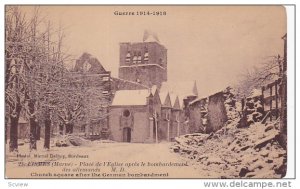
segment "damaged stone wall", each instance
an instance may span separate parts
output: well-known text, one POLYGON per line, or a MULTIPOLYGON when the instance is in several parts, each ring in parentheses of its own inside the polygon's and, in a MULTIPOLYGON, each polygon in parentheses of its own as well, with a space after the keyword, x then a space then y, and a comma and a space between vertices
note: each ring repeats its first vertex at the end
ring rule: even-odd
POLYGON ((232 88, 229 87, 223 91, 223 95, 225 99, 224 104, 226 109, 227 121, 226 123, 227 125, 230 124, 235 121, 239 118, 240 118, 240 115, 237 109, 237 101, 232 88))
POLYGON ((223 96, 223 92, 220 92, 213 95, 209 96, 208 101, 208 105, 207 120, 208 122, 206 130, 207 133, 214 132, 218 130, 222 127, 223 127, 227 120, 227 114, 226 109, 224 104, 225 100, 225 97, 223 96))
POLYGON ((253 97, 249 97, 246 99, 245 110, 244 110, 246 114, 247 118, 247 124, 248 126, 254 123, 254 122, 258 122, 262 120, 264 115, 264 110, 262 104, 262 97, 260 96, 257 96, 253 97))
POLYGON ((197 132, 204 133, 208 133, 215 132, 226 124, 230 124, 234 119, 241 117, 236 109, 236 100, 231 88, 228 88, 224 90, 217 93, 206 98, 199 99, 195 100, 189 104, 189 125, 191 125, 195 128, 197 128, 197 132))
POLYGON ((207 111, 208 113, 207 104, 207 98, 203 98, 203 99, 198 100, 191 103, 189 107, 190 111, 190 119, 191 123, 189 124, 193 124, 197 129, 200 133, 206 133, 207 123, 207 111))
MULTIPOLYGON (((228 88, 221 93, 224 98, 224 103, 227 120, 225 124, 218 130, 209 134, 197 133, 189 134, 174 138, 175 142, 171 149, 175 152, 186 158, 190 159, 191 164, 195 165, 198 169, 202 170, 203 178, 281 178, 285 176, 286 172, 286 149, 282 147, 278 141, 280 120, 267 121, 266 123, 259 122, 261 118, 260 114, 262 110, 261 102, 259 96, 250 96, 244 104, 244 109, 248 109, 247 113, 254 119, 248 127, 240 128, 240 120, 242 119, 238 111, 240 108, 233 93, 232 89, 228 88)), ((219 101, 221 101, 221 95, 218 95, 219 101)), ((208 105, 208 117, 210 112, 208 105)), ((217 97, 214 102, 216 105, 217 97)))
POLYGON ((265 115, 263 103, 263 99, 262 95, 252 95, 243 100, 242 98, 241 105, 242 103, 241 112, 241 118, 238 126, 239 128, 248 127, 252 124, 256 122, 264 121, 266 120, 263 120, 265 115))
MULTIPOLYGON (((84 134, 88 139, 92 136, 102 137, 102 133, 106 136, 106 131, 108 128, 108 117, 106 116, 108 112, 108 108, 111 103, 112 99, 111 80, 111 72, 105 70, 105 69, 98 59, 88 53, 84 53, 76 60, 76 64, 73 70, 65 74, 66 78, 69 78, 70 82, 64 82, 61 86, 67 89, 76 91, 80 95, 83 97, 82 103, 83 105, 82 111, 84 112, 84 118, 75 121, 73 130, 74 134, 84 134)), ((59 127, 58 123, 56 127, 59 127)))

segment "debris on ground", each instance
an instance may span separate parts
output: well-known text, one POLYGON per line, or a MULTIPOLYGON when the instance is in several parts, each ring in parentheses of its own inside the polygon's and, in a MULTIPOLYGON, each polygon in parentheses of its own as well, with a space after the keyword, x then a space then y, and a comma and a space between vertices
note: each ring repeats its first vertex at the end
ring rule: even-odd
POLYGON ((264 124, 256 122, 247 128, 237 128, 238 120, 236 119, 216 132, 209 134, 204 134, 198 133, 185 135, 175 138, 175 143, 171 148, 173 152, 177 153, 186 158, 190 159, 195 166, 202 170, 205 177, 216 178, 282 178, 284 175, 284 167, 286 167, 286 152, 278 143, 276 139, 279 132, 278 127, 279 121, 268 122, 264 124))

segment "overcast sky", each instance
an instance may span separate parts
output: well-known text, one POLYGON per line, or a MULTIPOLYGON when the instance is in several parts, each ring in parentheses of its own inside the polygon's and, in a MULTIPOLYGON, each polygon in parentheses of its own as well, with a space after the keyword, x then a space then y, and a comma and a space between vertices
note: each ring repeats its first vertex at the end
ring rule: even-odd
POLYGON ((55 25, 60 22, 66 29, 65 45, 74 56, 78 57, 84 52, 92 53, 103 64, 106 70, 111 71, 113 76, 118 76, 119 54, 119 42, 142 42, 144 30, 149 29, 157 33, 161 43, 168 49, 168 82, 173 82, 197 80, 199 94, 205 94, 209 91, 213 91, 224 88, 237 80, 241 72, 245 69, 261 63, 267 57, 283 53, 283 42, 281 38, 286 32, 286 20, 285 9, 280 6, 232 6, 189 6, 185 7, 175 6, 150 7, 126 6, 118 7, 102 6, 44 6, 40 8, 55 25), (167 16, 114 16, 114 11, 138 11, 166 11, 167 16))

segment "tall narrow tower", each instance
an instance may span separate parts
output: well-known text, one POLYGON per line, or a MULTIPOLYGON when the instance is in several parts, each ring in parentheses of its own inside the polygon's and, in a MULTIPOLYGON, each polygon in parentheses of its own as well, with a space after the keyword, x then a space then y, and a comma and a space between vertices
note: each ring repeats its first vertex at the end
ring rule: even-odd
POLYGON ((154 41, 150 40, 151 36, 148 36, 143 42, 135 43, 120 43, 120 57, 119 78, 122 79, 140 83, 149 87, 154 85, 161 86, 161 82, 167 81, 167 49, 162 45, 158 42, 157 37, 154 41))

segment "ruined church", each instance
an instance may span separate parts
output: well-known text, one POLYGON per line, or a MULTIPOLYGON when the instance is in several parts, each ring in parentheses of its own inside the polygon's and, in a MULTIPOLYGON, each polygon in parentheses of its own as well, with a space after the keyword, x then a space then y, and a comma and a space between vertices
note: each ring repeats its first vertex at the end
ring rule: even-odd
MULTIPOLYGON (((225 109, 224 102, 224 96, 221 91, 217 101, 210 97, 205 106, 194 102, 203 101, 198 95, 198 89, 196 81, 186 82, 177 82, 175 85, 168 81, 168 69, 167 48, 159 41, 157 36, 148 33, 144 38, 142 42, 124 42, 120 43, 119 60, 119 73, 118 77, 112 77, 109 70, 108 72, 97 59, 85 52, 76 62, 75 68, 71 70, 69 74, 73 77, 72 82, 77 83, 76 86, 85 86, 83 90, 86 98, 84 107, 88 107, 88 117, 75 123, 74 132, 90 140, 107 139, 120 142, 149 143, 164 141, 173 141, 175 137, 188 133, 201 132, 207 133, 217 130, 220 126, 228 120, 226 116, 217 122, 210 116, 206 116, 206 111, 215 112, 225 109)), ((220 114, 227 114, 220 111, 216 116, 220 114)))
MULTIPOLYGON (((174 137, 191 132, 185 122, 183 108, 183 98, 181 98, 167 88, 167 50, 156 38, 151 35, 144 38, 143 42, 133 43, 120 43, 120 52, 119 79, 133 83, 135 83, 136 87, 131 86, 125 87, 114 87, 119 89, 115 91, 114 97, 110 106, 109 126, 112 140, 122 142, 148 142, 171 141, 174 137)), ((190 86, 189 96, 184 96, 194 99, 197 97, 197 92, 193 94, 193 86, 190 86)), ((195 85, 195 90, 197 90, 195 85)))
MULTIPOLYGON (((198 95, 198 88, 196 81, 171 83, 168 79, 168 57, 167 48, 159 41, 157 36, 154 36, 148 33, 144 38, 142 42, 126 42, 120 43, 119 60, 119 73, 118 77, 112 77, 111 72, 106 70, 99 60, 88 53, 84 53, 75 61, 75 66, 65 73, 65 77, 61 82, 61 88, 65 90, 65 94, 71 96, 75 94, 80 97, 76 103, 70 104, 65 109, 66 114, 63 120, 66 120, 69 125, 73 125, 69 131, 62 126, 67 123, 61 123, 59 118, 55 119, 51 128, 51 133, 52 137, 72 133, 89 140, 99 140, 107 139, 119 142, 150 143, 165 141, 172 141, 178 136, 194 132, 209 133, 216 131, 227 122, 230 115, 227 115, 231 106, 226 105, 233 96, 227 92, 219 91, 209 96, 203 97, 198 95), (76 106, 81 105, 81 112, 75 112, 68 111, 76 106)), ((29 125, 27 119, 21 123, 20 134, 19 138, 28 138, 29 130, 29 125)), ((39 134, 43 137, 43 132, 39 134)))

